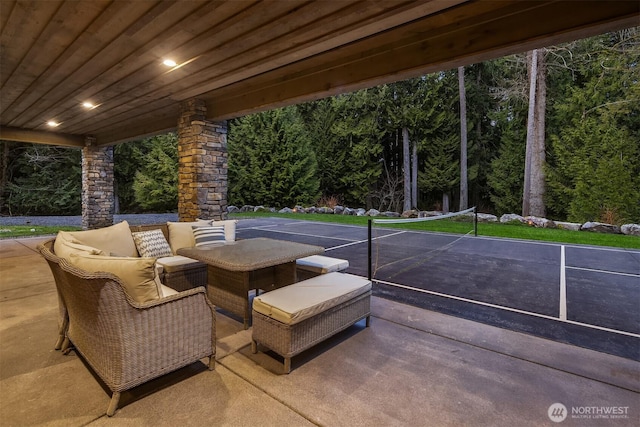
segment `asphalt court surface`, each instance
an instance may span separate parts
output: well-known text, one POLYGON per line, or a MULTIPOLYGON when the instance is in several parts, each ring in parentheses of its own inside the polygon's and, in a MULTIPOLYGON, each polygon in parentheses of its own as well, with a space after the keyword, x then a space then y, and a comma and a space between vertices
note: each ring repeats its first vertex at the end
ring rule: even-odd
MULTIPOLYGON (((636 250, 573 245, 412 231, 373 226, 372 260, 375 295, 420 307, 640 361, 640 251, 636 250)), ((274 218, 240 219, 237 230, 237 238, 265 237, 324 246, 325 255, 349 260, 350 266, 347 272, 364 276, 368 274, 367 227, 274 218)))

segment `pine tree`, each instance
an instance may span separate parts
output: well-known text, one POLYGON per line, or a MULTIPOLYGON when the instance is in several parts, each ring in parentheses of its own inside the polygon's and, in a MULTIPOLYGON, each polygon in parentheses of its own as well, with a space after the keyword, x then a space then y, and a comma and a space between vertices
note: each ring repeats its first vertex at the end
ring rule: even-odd
POLYGON ((235 120, 231 124, 228 147, 229 151, 229 199, 231 204, 257 204, 277 207, 311 203, 319 197, 319 181, 317 177, 317 163, 299 113, 294 106, 246 116, 235 120))

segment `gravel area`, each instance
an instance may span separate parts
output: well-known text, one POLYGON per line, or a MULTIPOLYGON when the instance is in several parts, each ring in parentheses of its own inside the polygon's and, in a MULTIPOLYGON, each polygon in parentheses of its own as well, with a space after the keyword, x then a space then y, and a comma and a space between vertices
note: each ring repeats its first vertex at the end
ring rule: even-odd
MULTIPOLYGON (((6 216, 0 217, 0 226, 19 225, 57 226, 82 226, 82 218, 79 214, 78 216, 13 216, 15 217, 6 216)), ((122 214, 114 215, 114 224, 125 220, 130 224, 138 225, 147 224, 154 224, 163 223, 169 221, 178 221, 178 213, 167 213, 165 214, 122 214)))

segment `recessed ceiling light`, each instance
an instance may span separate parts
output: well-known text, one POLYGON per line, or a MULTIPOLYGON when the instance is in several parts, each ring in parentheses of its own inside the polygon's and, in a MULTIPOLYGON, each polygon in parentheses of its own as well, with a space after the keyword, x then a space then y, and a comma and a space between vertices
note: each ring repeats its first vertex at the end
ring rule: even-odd
POLYGON ((60 123, 57 122, 53 120, 49 120, 47 123, 47 125, 51 127, 55 127, 59 126, 60 123))
POLYGON ((173 60, 169 59, 167 59, 163 61, 163 64, 169 67, 174 67, 178 64, 173 60))
POLYGON ((87 109, 92 109, 96 107, 97 106, 90 102, 83 102, 82 106, 87 109))

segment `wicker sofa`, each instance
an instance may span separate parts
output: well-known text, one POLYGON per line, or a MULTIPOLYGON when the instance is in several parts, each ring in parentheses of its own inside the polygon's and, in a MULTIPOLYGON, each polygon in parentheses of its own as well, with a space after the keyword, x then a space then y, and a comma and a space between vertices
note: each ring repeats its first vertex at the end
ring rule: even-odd
MULTIPOLYGON (((139 303, 143 303, 180 292, 207 285, 207 265, 201 262, 174 254, 178 249, 196 245, 191 227, 208 225, 212 222, 200 220, 195 222, 168 223, 152 225, 130 225, 125 221, 102 229, 74 232, 60 232, 51 242, 51 253, 68 261, 72 265, 91 272, 104 271, 114 273, 122 279, 130 296, 139 303), (145 234, 153 232, 163 240, 162 244, 166 247, 164 256, 157 257, 143 253, 142 249, 134 239, 135 234, 145 234)), ((66 334, 66 307, 59 294, 59 334, 55 349, 64 349, 63 345, 66 334)), ((215 221, 220 227, 224 227, 224 241, 235 240, 235 221, 215 221)), ((151 242, 151 253, 156 250, 155 242, 151 242)))
POLYGON ((215 312, 203 287, 178 292, 144 303, 136 302, 126 291, 126 286, 118 276, 105 272, 87 272, 76 267, 53 252, 54 240, 50 240, 39 245, 38 249, 49 265, 54 277, 60 301, 62 321, 61 330, 64 335, 63 348, 67 349, 70 342, 113 393, 106 414, 111 417, 117 409, 121 392, 205 358, 209 358, 209 369, 215 369, 215 312))

